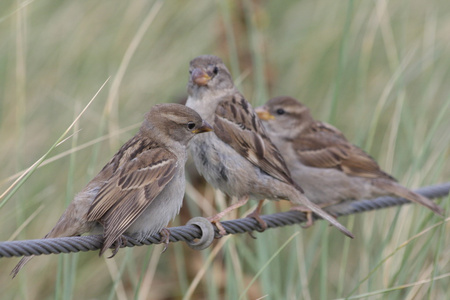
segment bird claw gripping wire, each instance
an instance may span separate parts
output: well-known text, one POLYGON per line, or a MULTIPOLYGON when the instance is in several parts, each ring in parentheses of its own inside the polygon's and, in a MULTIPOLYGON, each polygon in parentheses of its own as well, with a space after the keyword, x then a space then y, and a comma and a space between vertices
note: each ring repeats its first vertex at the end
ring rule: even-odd
POLYGON ((187 225, 195 225, 200 228, 200 229, 202 233, 201 238, 196 241, 191 241, 186 242, 190 248, 194 249, 195 250, 202 250, 208 248, 212 243, 214 239, 215 235, 215 230, 213 225, 210 221, 205 218, 201 217, 194 217, 187 222, 187 225))
MULTIPOLYGON (((85 251, 92 251, 100 249, 104 238, 100 235, 89 235, 87 236, 54 238, 34 240, 12 241, 8 241, 0 242, 0 258, 5 257, 15 257, 48 254, 54 254, 85 251)), ((405 204, 410 202, 402 198, 384 197, 375 199, 363 200, 340 204, 334 206, 333 213, 337 216, 341 216, 405 204)), ((195 225, 201 230, 201 238, 196 242, 187 242, 194 249, 201 250, 207 248, 211 244, 215 237, 215 228, 206 218, 194 218, 189 221, 188 225, 195 225)), ((304 222, 303 216, 300 218, 298 213, 291 211, 264 216, 264 221, 268 223, 270 229, 304 222)), ((259 228, 258 223, 252 219, 246 218, 222 222, 224 223, 228 234, 236 234, 254 231, 259 228)), ((197 228, 190 226, 179 226, 170 228, 171 235, 170 242, 187 241, 191 240, 199 233, 197 228)), ((440 198, 448 195, 450 190, 450 182, 445 182, 440 184, 420 188, 415 191, 424 196, 431 198, 440 198)), ((129 237, 127 247, 157 244, 161 242, 160 234, 155 234, 142 241, 137 241, 129 237)), ((216 236, 219 238, 218 231, 216 236)))

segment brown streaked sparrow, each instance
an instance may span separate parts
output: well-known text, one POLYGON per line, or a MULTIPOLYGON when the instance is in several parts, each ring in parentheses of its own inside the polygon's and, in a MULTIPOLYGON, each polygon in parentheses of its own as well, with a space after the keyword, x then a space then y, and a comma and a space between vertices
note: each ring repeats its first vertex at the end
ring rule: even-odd
MULTIPOLYGON (((195 134, 209 131, 213 128, 203 120, 198 113, 188 107, 178 104, 160 104, 154 106, 147 115, 138 133, 121 147, 109 162, 104 167, 73 200, 55 226, 44 238, 49 238, 80 235, 89 232, 103 232, 104 239, 100 254, 101 255, 115 243, 116 247, 112 256, 116 254, 124 238, 123 233, 139 240, 159 232, 168 239, 166 226, 179 212, 183 199, 185 188, 185 178, 184 169, 187 158, 186 148, 189 141, 195 134)), ((19 271, 33 256, 23 257, 11 273, 15 277, 19 271)))
POLYGON ((322 208, 330 206, 327 211, 333 215, 333 205, 341 202, 362 199, 370 199, 376 197, 390 195, 402 197, 425 206, 437 214, 442 216, 444 212, 442 208, 429 199, 418 194, 400 185, 392 176, 381 170, 376 161, 361 149, 350 143, 340 131, 329 124, 314 120, 307 107, 292 97, 280 96, 270 100, 264 105, 255 109, 274 144, 278 147, 288 166, 293 178, 296 182, 301 183, 307 197, 322 208))
MULTIPOLYGON (((277 200, 286 199, 315 213, 335 226, 349 237, 354 237, 348 230, 331 216, 306 198, 301 188, 294 183, 283 159, 278 150, 269 139, 261 123, 252 107, 244 98, 235 86, 228 70, 220 58, 210 55, 203 55, 190 61, 188 89, 189 96, 186 105, 194 109, 208 122, 213 126, 214 132, 208 133, 194 137, 189 144, 189 149, 194 159, 197 169, 213 187, 221 190, 230 196, 238 198, 237 202, 210 219, 214 223, 219 227, 221 234, 226 234, 219 221, 228 212, 246 203, 250 197, 260 200, 265 198, 277 200)), ((258 218, 260 205, 251 216, 258 220, 264 230, 264 223, 258 218)))

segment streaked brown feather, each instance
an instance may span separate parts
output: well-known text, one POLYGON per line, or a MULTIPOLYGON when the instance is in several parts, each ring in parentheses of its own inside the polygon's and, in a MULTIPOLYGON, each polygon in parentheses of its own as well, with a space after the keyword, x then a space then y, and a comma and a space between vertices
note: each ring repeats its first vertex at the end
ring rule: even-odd
POLYGON ((284 182, 293 183, 286 165, 278 150, 268 137, 260 121, 250 104, 239 94, 237 93, 232 96, 225 97, 219 104, 216 110, 215 122, 215 126, 214 130, 217 136, 253 164, 259 167, 265 172, 284 182))
POLYGON ((328 124, 321 122, 313 122, 308 129, 304 130, 297 138, 294 142, 294 148, 300 161, 305 165, 318 168, 336 168, 351 176, 357 176, 369 178, 377 178, 381 177, 395 180, 392 176, 382 171, 376 161, 369 155, 359 148, 351 144, 340 131, 328 124))
MULTIPOLYGON (((341 132, 330 124, 314 120, 310 113, 308 108, 294 98, 286 96, 274 97, 265 105, 259 109, 262 118, 268 122, 268 126, 282 149, 287 157, 290 163, 294 164, 298 161, 307 166, 324 169, 335 169, 344 173, 329 172, 317 173, 317 183, 323 177, 324 181, 345 188, 353 185, 353 189, 347 189, 339 194, 330 187, 326 192, 318 185, 311 184, 306 188, 313 200, 322 203, 324 194, 329 193, 328 198, 339 201, 343 199, 363 197, 374 197, 389 194, 399 196, 420 204, 430 209, 439 215, 443 215, 443 209, 432 201, 398 184, 392 176, 382 171, 376 161, 361 149, 349 142, 341 132), (368 185, 361 185, 361 179, 366 179, 368 185), (274 119, 267 119, 266 111, 274 119), (349 176, 344 179, 345 176, 340 179, 337 177, 344 174, 349 176), (354 180, 350 177, 360 177, 354 180), (293 149, 294 153, 289 151, 293 149)), ((296 166, 296 179, 301 183, 312 178, 301 171, 301 166, 296 166)))
POLYGON ((104 227, 104 243, 101 254, 112 245, 140 215, 145 209, 162 190, 173 177, 175 173, 177 160, 175 155, 164 149, 159 147, 146 150, 132 159, 123 162, 122 164, 104 186, 100 190, 92 205, 88 214, 88 221, 100 221, 104 227))
MULTIPOLYGON (((154 106, 146 116, 138 133, 121 147, 117 153, 74 199, 60 218, 55 226, 44 238, 81 235, 87 232, 96 232, 98 223, 104 224, 104 233, 105 241, 100 255, 113 243, 120 240, 121 234, 128 229, 134 233, 140 233, 153 230, 152 226, 164 226, 165 218, 163 214, 167 212, 169 216, 177 212, 183 198, 170 197, 181 193, 176 187, 167 191, 169 203, 160 210, 162 220, 157 217, 151 220, 154 224, 144 223, 128 228, 162 191, 173 178, 179 163, 174 153, 178 156, 185 151, 185 147, 194 134, 204 132, 210 129, 198 114, 185 106, 177 104, 160 104, 154 106), (186 125, 190 120, 195 122, 195 131, 186 132, 186 125)), ((19 271, 33 256, 23 257, 12 272, 13 278, 19 271)), ((184 178, 176 178, 174 187, 180 186, 179 182, 183 182, 184 178)))

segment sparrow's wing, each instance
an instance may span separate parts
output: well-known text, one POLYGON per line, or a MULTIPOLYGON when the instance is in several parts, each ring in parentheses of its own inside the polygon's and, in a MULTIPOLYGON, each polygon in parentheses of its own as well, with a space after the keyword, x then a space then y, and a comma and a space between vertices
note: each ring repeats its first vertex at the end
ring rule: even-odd
POLYGON ((160 148, 155 148, 144 151, 131 160, 121 165, 113 175, 110 180, 106 182, 100 190, 91 207, 88 216, 88 221, 98 221, 102 223, 104 227, 104 243, 101 254, 112 245, 141 214, 147 207, 172 179, 175 173, 177 166, 177 161, 176 156, 167 150, 160 148))
POLYGON ((215 113, 215 122, 214 131, 217 136, 253 164, 272 176, 284 182, 293 183, 290 174, 282 157, 278 150, 268 137, 259 119, 250 104, 238 92, 236 94, 224 97, 219 104, 215 113))
POLYGON ((356 176, 370 178, 377 178, 381 177, 393 179, 390 175, 382 171, 376 161, 369 155, 359 148, 350 143, 341 132, 334 127, 328 124, 320 122, 315 122, 311 128, 297 138, 294 142, 294 149, 300 161, 305 165, 318 168, 336 168, 351 176, 356 176))

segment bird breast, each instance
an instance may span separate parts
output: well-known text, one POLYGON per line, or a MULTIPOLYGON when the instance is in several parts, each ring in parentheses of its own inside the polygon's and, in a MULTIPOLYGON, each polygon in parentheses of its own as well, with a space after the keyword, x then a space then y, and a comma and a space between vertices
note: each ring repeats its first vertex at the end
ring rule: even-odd
POLYGON ((168 224, 179 212, 183 202, 185 187, 184 163, 180 163, 177 171, 174 177, 161 192, 149 205, 133 224, 129 227, 125 233, 130 235, 136 239, 141 240, 155 233, 159 232, 168 225, 168 224))

